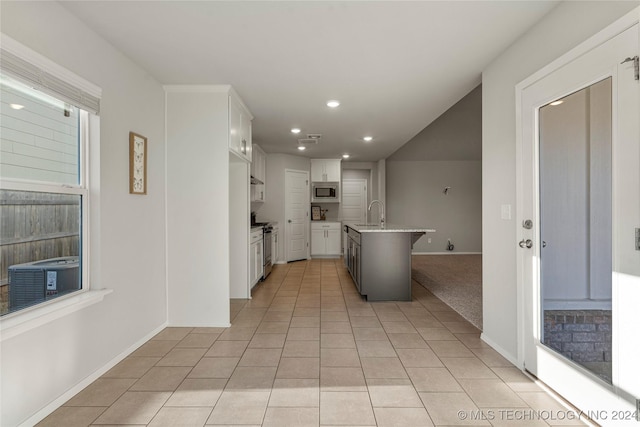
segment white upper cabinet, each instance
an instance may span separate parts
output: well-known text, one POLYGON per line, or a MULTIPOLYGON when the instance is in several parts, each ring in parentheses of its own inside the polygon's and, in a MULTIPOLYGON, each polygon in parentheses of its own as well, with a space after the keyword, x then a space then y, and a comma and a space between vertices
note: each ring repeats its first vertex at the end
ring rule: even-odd
POLYGON ((252 183, 251 188, 251 201, 253 202, 257 201, 261 202, 265 202, 266 176, 266 153, 257 145, 252 145, 252 151, 251 174, 252 177, 262 182, 264 184, 256 184, 252 183))
POLYGON ((255 178, 266 184, 266 153, 257 145, 253 145, 252 148, 253 153, 252 154, 251 175, 255 178))
POLYGON ((341 159, 311 159, 311 182, 341 182, 341 159))
POLYGON ((252 157, 251 121, 253 117, 251 115, 245 107, 240 99, 236 97, 234 93, 230 93, 229 98, 229 150, 237 154, 246 160, 251 161, 252 157))

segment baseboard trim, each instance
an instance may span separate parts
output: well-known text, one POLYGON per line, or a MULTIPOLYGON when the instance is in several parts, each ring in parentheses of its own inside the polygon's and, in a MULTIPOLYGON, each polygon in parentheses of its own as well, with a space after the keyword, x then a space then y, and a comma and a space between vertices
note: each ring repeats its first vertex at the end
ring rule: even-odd
POLYGON ((482 252, 412 252, 412 255, 482 255, 482 252))
POLYGON ((524 369, 518 364, 517 357, 515 359, 512 354, 508 352, 485 335, 485 333, 481 333, 480 339, 490 346, 502 356, 519 369, 524 369))
POLYGON ((142 345, 165 328, 166 328, 168 323, 164 322, 163 324, 132 345, 115 357, 71 388, 66 392, 41 409, 19 425, 19 427, 32 427, 41 421, 61 406, 66 402, 100 377, 118 363, 123 360, 142 345))

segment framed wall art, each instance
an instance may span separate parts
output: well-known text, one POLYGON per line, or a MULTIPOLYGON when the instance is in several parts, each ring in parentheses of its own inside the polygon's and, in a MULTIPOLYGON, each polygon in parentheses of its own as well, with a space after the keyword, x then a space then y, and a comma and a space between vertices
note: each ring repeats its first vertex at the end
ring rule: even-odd
POLYGON ((129 190, 130 194, 146 195, 147 191, 147 138, 133 132, 129 132, 129 149, 130 159, 129 176, 130 186, 129 190))
POLYGON ((312 205, 311 208, 311 219, 312 221, 316 221, 321 219, 321 207, 316 205, 312 205))

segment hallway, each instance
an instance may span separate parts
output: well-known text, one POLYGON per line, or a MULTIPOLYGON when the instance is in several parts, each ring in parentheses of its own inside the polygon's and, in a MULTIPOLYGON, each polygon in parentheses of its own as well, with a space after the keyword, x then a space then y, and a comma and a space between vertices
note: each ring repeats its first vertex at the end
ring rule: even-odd
POLYGON ((254 288, 252 300, 235 300, 231 303, 233 326, 229 328, 167 328, 41 422, 40 426, 134 425, 166 426, 242 425, 247 426, 387 426, 520 425, 525 426, 584 425, 577 417, 482 341, 479 330, 414 281, 412 302, 369 303, 361 299, 340 259, 303 261, 275 267, 268 279, 254 288))

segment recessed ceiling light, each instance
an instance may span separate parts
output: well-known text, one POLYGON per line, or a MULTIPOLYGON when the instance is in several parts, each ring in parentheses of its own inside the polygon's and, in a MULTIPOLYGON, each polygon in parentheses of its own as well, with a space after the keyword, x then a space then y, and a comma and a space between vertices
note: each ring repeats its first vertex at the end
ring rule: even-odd
POLYGON ((350 155, 348 154, 343 154, 342 157, 346 159, 350 157, 350 155))
POLYGON ((297 134, 301 132, 301 129, 297 128, 292 128, 291 131, 292 133, 297 134))
POLYGON ((304 146, 298 146, 298 150, 303 151, 307 148, 304 146))
POLYGON ((565 101, 561 100, 556 100, 558 101, 551 102, 550 105, 552 106, 556 106, 561 104, 565 101))
POLYGON ((362 139, 367 142, 373 141, 371 140, 374 139, 370 136, 366 136, 362 139))
POLYGON ((339 106, 340 104, 340 102, 336 100, 329 100, 326 105, 331 108, 335 108, 339 106))
POLYGON ((11 108, 16 110, 20 110, 24 108, 24 105, 18 104, 10 104, 10 106, 11 108))

